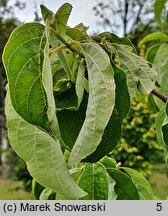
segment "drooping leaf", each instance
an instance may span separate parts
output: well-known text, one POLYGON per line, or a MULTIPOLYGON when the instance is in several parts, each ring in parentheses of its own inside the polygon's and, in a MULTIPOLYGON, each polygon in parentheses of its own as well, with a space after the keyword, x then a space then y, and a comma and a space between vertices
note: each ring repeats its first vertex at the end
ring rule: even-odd
POLYGON ((138 86, 139 91, 142 93, 143 93, 147 94, 151 92, 155 85, 156 77, 157 79, 157 74, 155 70, 151 69, 146 61, 141 58, 130 51, 126 46, 122 45, 115 45, 117 54, 119 58, 119 63, 121 68, 126 74, 128 87, 131 99, 134 94, 138 86))
POLYGON ((120 66, 121 68, 125 73, 127 77, 127 83, 129 91, 130 97, 132 98, 135 93, 136 89, 137 89, 138 79, 136 76, 138 69, 138 67, 135 61, 122 51, 120 52, 118 52, 120 66))
POLYGON ((108 56, 105 52, 100 46, 93 43, 87 43, 81 45, 84 53, 87 65, 88 72, 89 86, 89 96, 86 114, 86 117, 81 129, 74 146, 73 147, 70 155, 69 162, 69 166, 76 165, 83 159, 87 156, 94 152, 101 141, 104 130, 107 125, 112 113, 114 107, 115 99, 115 92, 114 73, 110 63, 110 60, 108 56))
POLYGON ((149 183, 142 174, 141 174, 137 171, 133 169, 125 167, 123 167, 124 171, 126 171, 129 176, 130 176, 138 191, 140 201, 141 200, 151 200, 155 197, 154 196, 153 192, 149 183))
POLYGON ((108 174, 110 175, 112 179, 116 182, 115 189, 115 190, 117 194, 117 200, 139 200, 139 196, 138 191, 135 185, 129 176, 128 176, 122 172, 116 169, 112 168, 111 169, 107 169, 108 174))
POLYGON ((103 165, 99 163, 96 163, 92 164, 86 163, 85 166, 84 170, 81 175, 79 179, 79 183, 78 184, 82 189, 88 193, 88 195, 79 199, 92 200, 107 200, 108 198, 108 190, 109 186, 108 181, 108 175, 103 165))
POLYGON ((115 107, 114 107, 112 115, 105 129, 101 142, 98 146, 96 150, 83 161, 91 162, 95 162, 99 160, 110 152, 116 147, 118 143, 121 138, 122 130, 122 123, 123 121, 126 117, 129 111, 130 105, 130 98, 128 90, 126 77, 123 71, 117 67, 112 63, 114 74, 116 88, 115 93, 115 107))
POLYGON ((68 77, 68 79, 73 80, 72 75, 72 71, 67 58, 68 58, 66 52, 65 52, 62 50, 57 53, 60 61, 68 77))
POLYGON ((15 111, 12 106, 9 95, 8 93, 6 100, 6 107, 5 107, 7 119, 8 133, 9 140, 12 147, 16 152, 27 164, 28 169, 33 178, 37 180, 40 184, 51 189, 56 192, 62 194, 68 198, 77 198, 85 195, 85 192, 80 189, 71 178, 64 160, 59 141, 58 139, 53 139, 48 133, 34 125, 30 124, 22 119, 15 111))
POLYGON ((49 10, 46 6, 42 5, 40 5, 41 11, 43 18, 44 21, 48 21, 47 20, 51 21, 53 16, 53 12, 49 10))
POLYGON ((161 14, 163 9, 166 2, 166 0, 155 0, 154 8, 155 16, 155 20, 156 20, 158 24, 161 28, 162 29, 161 14))
POLYGON ((75 54, 71 53, 71 57, 72 55, 71 59, 72 65, 71 63, 72 72, 72 76, 74 81, 76 81, 77 73, 79 65, 79 64, 83 62, 84 61, 80 59, 82 58, 76 54, 76 57, 75 54))
MULTIPOLYGON (((122 122, 123 120, 127 115, 129 111, 130 103, 130 99, 126 82, 126 77, 123 71, 118 68, 114 66, 113 68, 115 73, 116 94, 115 99, 115 107, 113 111, 113 113, 107 126, 105 129, 101 142, 98 146, 96 150, 89 156, 82 161, 91 162, 95 162, 99 160, 114 149, 118 143, 121 137, 121 132, 122 122)), ((87 103, 87 97, 86 93, 85 93, 82 104, 81 105, 78 110, 74 112, 74 111, 63 110, 63 111, 57 113, 57 115, 59 122, 61 134, 65 143, 69 146, 71 150, 76 140, 81 128, 85 118, 86 107, 87 103)))
MULTIPOLYGON (((83 168, 82 167, 79 167, 71 169, 69 171, 72 178, 77 184, 78 182, 78 180, 83 170, 83 168)), ((66 197, 62 195, 57 193, 56 195, 56 199, 59 200, 67 200, 67 197, 66 197)))
MULTIPOLYGON (((159 91, 165 95, 168 95, 168 75, 167 77, 168 71, 168 45, 166 44, 162 44, 158 50, 153 61, 153 68, 157 71, 158 75, 157 82, 158 83, 160 87, 157 87, 159 91)), ((155 97, 154 96, 154 100, 157 105, 159 109, 163 107, 164 106, 164 102, 162 102, 159 98, 155 97)))
POLYGON ((82 60, 79 64, 78 70, 77 72, 76 83, 75 88, 76 86, 76 93, 78 97, 78 107, 79 107, 83 98, 84 92, 85 82, 84 84, 85 80, 85 70, 83 61, 82 60))
POLYGON ((145 43, 148 42, 157 40, 162 41, 168 41, 168 36, 165 34, 161 32, 155 32, 157 33, 152 33, 143 38, 140 42, 138 46, 140 46, 145 43))
POLYGON ((53 76, 52 71, 51 64, 49 56, 49 27, 48 23, 46 23, 45 34, 46 39, 46 43, 44 49, 44 57, 42 69, 41 79, 45 93, 46 93, 46 98, 48 106, 47 109, 47 114, 48 120, 47 125, 49 126, 51 134, 56 137, 62 142, 61 134, 60 133, 59 128, 58 121, 56 117, 55 110, 55 102, 53 92, 53 76))
POLYGON ((10 96, 11 96, 12 104, 15 110, 21 115, 23 119, 35 125, 38 125, 48 130, 46 123, 48 122, 48 118, 47 114, 48 104, 45 91, 43 85, 41 76, 44 58, 44 49, 46 42, 44 38, 44 26, 38 23, 29 23, 21 26, 15 29, 11 35, 5 47, 3 55, 3 60, 8 79, 10 96))

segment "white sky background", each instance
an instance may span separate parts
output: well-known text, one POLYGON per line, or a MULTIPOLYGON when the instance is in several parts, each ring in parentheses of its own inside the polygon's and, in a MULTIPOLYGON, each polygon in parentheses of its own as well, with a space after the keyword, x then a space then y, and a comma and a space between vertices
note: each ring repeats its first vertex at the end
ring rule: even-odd
MULTIPOLYGON (((97 32, 100 31, 104 31, 95 23, 98 21, 98 17, 95 17, 94 14, 93 8, 96 4, 96 0, 28 0, 20 0, 20 2, 25 2, 27 7, 23 10, 18 10, 16 11, 16 15, 21 21, 26 22, 32 22, 34 18, 35 4, 39 12, 40 15, 40 4, 44 4, 46 6, 52 11, 55 13, 60 6, 64 3, 67 2, 71 4, 72 4, 73 8, 68 23, 69 26, 72 27, 82 22, 84 25, 89 26, 89 28, 88 33, 92 34, 97 32)), ((11 4, 16 1, 14 0, 10 0, 11 4)))

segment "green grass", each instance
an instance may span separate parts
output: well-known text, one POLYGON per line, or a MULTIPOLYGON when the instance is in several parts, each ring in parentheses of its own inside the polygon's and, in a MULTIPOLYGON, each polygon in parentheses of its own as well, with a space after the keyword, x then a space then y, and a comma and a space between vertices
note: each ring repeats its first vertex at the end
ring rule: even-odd
POLYGON ((165 177, 167 176, 163 173, 155 173, 151 176, 150 181, 151 185, 154 193, 156 197, 156 199, 161 199, 163 200, 168 199, 168 177, 165 177))
POLYGON ((158 164, 153 167, 153 169, 152 174, 149 180, 151 184, 153 191, 156 197, 156 199, 161 199, 163 200, 168 199, 168 177, 166 175, 166 165, 164 164, 158 164))
POLYGON ((33 196, 32 194, 25 191, 24 191, 22 182, 8 180, 0 179, 0 200, 33 200, 33 196))
MULTIPOLYGON (((15 181, 9 180, 0 179, 0 200, 32 200, 34 199, 32 194, 25 191, 24 191, 22 182, 15 181)), ((163 200, 168 199, 168 178, 165 171, 166 169, 164 164, 159 164, 155 166, 154 167, 152 173, 152 174, 149 180, 151 184, 153 191, 157 199, 163 200)))

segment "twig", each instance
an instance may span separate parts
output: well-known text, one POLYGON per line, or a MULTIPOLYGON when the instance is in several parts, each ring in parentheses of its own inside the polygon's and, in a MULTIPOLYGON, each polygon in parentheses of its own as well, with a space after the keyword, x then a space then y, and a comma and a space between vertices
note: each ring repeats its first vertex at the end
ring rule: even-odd
POLYGON ((84 57, 83 53, 78 50, 71 45, 72 44, 67 43, 67 42, 64 38, 63 39, 60 35, 55 29, 51 28, 51 32, 52 30, 53 32, 60 41, 65 45, 66 45, 67 48, 76 53, 80 55, 78 56, 81 56, 83 59, 84 57))
POLYGON ((159 98, 165 103, 168 101, 168 96, 163 95, 162 93, 155 89, 154 88, 151 92, 151 93, 159 98))

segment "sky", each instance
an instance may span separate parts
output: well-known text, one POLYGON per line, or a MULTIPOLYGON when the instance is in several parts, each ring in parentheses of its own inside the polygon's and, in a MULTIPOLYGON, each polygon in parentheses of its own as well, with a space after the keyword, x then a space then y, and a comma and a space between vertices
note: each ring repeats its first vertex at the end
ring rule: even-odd
MULTIPOLYGON (((71 15, 69 19, 68 24, 71 28, 72 27, 82 22, 84 25, 89 26, 88 34, 89 33, 95 33, 101 30, 97 24, 96 26, 96 22, 99 20, 94 15, 93 7, 95 6, 97 1, 95 0, 20 0, 20 2, 24 2, 26 3, 26 7, 24 10, 20 11, 21 10, 16 11, 16 16, 21 20, 24 22, 29 22, 33 21, 34 17, 35 5, 38 10, 40 15, 40 4, 44 4, 46 6, 55 13, 59 7, 64 3, 67 2, 71 4, 72 4, 73 8, 71 15)), ((10 3, 14 2, 15 2, 15 0, 11 0, 10 3)))

